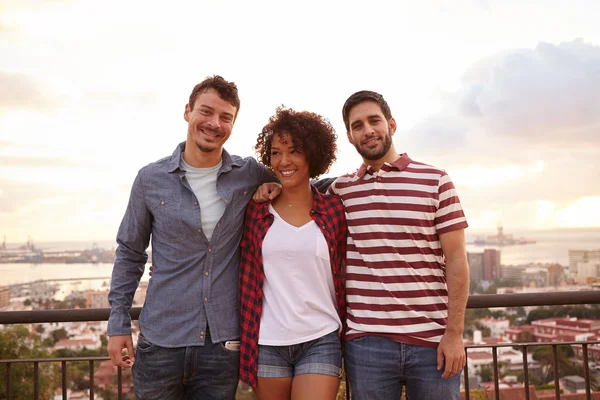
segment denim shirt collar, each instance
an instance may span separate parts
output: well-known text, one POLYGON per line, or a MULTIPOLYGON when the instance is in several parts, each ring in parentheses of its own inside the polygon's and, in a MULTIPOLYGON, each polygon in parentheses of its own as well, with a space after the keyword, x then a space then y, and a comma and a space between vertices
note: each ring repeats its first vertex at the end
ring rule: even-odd
MULTIPOLYGON (((171 173, 176 172, 177 170, 186 171, 183 167, 181 162, 182 154, 185 150, 186 141, 179 144, 174 151, 171 156, 168 163, 168 172, 171 173)), ((244 164, 242 159, 239 158, 233 159, 227 151, 224 148, 222 151, 222 165, 218 173, 226 172, 230 171, 234 167, 240 167, 244 164)))

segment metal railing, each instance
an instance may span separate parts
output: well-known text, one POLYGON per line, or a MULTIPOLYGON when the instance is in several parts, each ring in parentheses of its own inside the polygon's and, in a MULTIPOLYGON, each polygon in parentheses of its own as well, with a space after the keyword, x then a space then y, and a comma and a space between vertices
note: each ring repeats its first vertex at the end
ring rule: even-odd
MULTIPOLYGON (((39 399, 39 363, 56 363, 60 362, 61 366, 61 376, 62 396, 63 400, 67 400, 67 362, 89 362, 89 374, 90 378, 89 393, 90 399, 93 400, 95 396, 94 389, 95 385, 94 378, 94 361, 100 361, 109 360, 109 357, 66 357, 61 358, 39 358, 27 359, 5 360, 0 360, 0 364, 6 365, 6 399, 11 400, 11 368, 13 364, 28 363, 33 363, 34 370, 33 377, 33 392, 35 400, 39 399)), ((117 395, 119 400, 122 400, 122 367, 117 367, 117 395)))
MULTIPOLYGON (((600 304, 600 290, 598 291, 561 292, 546 293, 508 294, 473 295, 469 297, 467 308, 482 308, 536 306, 567 305, 600 304)), ((529 348, 537 346, 552 346, 555 389, 556 399, 560 399, 557 347, 561 345, 581 345, 583 349, 584 378, 586 383, 586 398, 591 399, 590 375, 588 363, 588 344, 600 344, 600 341, 583 341, 579 342, 508 343, 489 345, 471 345, 464 347, 468 355, 469 349, 486 348, 492 348, 495 399, 500 399, 498 360, 497 348, 506 347, 521 347, 523 354, 524 378, 524 387, 526 399, 530 399, 529 386, 529 379, 527 357, 529 348)), ((81 309, 79 310, 19 311, 7 312, 0 312, 0 325, 21 324, 94 321, 107 321, 110 313, 110 309, 81 309)), ((67 400, 67 384, 66 380, 67 362, 76 362, 85 361, 89 362, 90 376, 90 399, 94 400, 94 362, 108 360, 108 357, 80 357, 76 358, 55 358, 0 360, 0 364, 6 365, 6 399, 11 400, 11 365, 21 363, 33 363, 34 369, 34 400, 39 399, 39 363, 61 363, 62 379, 62 398, 67 400)), ((465 397, 470 400, 469 373, 468 364, 464 369, 465 397)), ((119 366, 117 373, 118 378, 118 398, 122 399, 122 371, 119 366)), ((133 320, 137 320, 141 310, 140 306, 130 309, 130 314, 133 320)))
MULTIPOLYGON (((593 344, 600 344, 600 341, 573 341, 569 342, 543 342, 521 343, 512 343, 473 345, 464 346, 468 355, 468 350, 481 348, 492 349, 495 399, 500 400, 499 376, 498 363, 498 348, 509 347, 519 347, 522 353, 524 381, 523 383, 526 400, 530 399, 529 373, 528 360, 528 349, 532 347, 551 346, 552 350, 554 385, 556 399, 560 399, 560 392, 558 360, 558 346, 567 345, 582 345, 584 375, 586 395, 586 399, 591 400, 591 384, 588 360, 588 345, 593 344)), ((470 399, 469 377, 468 362, 463 369, 466 400, 470 399)))

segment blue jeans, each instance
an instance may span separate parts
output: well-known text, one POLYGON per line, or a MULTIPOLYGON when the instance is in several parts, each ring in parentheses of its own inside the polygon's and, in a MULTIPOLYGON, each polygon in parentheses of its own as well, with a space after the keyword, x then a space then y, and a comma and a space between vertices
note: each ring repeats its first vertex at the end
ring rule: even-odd
POLYGON ((138 340, 135 362, 133 368, 134 387, 137 400, 179 399, 192 400, 234 400, 239 377, 239 352, 226 349, 222 343, 213 344, 207 332, 205 345, 174 348, 161 347, 151 343, 140 334, 138 340))
POLYGON ((303 343, 286 346, 275 346, 259 345, 258 368, 257 376, 265 378, 291 378, 303 374, 318 374, 338 377, 341 377, 342 354, 340 341, 337 330, 319 338, 303 343))
POLYGON ((460 373, 446 379, 441 377, 443 370, 437 371, 437 350, 433 348, 411 345, 396 342, 386 338, 377 336, 366 336, 345 343, 345 367, 353 400, 378 400, 399 399, 404 385, 409 400, 458 400, 460 389, 460 373))

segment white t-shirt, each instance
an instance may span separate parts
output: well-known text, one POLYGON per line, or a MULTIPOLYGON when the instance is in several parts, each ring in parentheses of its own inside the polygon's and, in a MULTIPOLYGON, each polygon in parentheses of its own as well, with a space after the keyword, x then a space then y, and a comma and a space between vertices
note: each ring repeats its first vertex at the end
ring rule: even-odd
POLYGON ((216 226, 225 211, 226 203, 218 193, 216 188, 217 174, 223 162, 213 167, 205 168, 196 168, 191 166, 184 161, 182 156, 182 164, 186 171, 185 176, 199 203, 201 218, 202 229, 208 240, 210 240, 216 226))
POLYGON ((311 221, 299 228, 285 222, 270 205, 269 209, 275 218, 263 241, 262 250, 265 279, 263 286, 264 295, 259 337, 259 345, 283 346, 307 342, 339 329, 342 325, 336 309, 336 300, 328 247, 326 240, 315 222, 311 221))

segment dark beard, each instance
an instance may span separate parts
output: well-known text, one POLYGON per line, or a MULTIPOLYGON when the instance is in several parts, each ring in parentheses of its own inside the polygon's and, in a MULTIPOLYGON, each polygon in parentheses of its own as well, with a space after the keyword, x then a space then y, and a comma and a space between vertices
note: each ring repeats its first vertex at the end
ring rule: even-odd
POLYGON ((370 150, 366 150, 361 148, 360 146, 356 144, 354 145, 358 153, 365 159, 370 161, 374 161, 378 160, 382 158, 387 154, 391 147, 392 143, 392 139, 389 133, 389 126, 388 131, 384 138, 383 145, 380 151, 374 152, 370 150))

